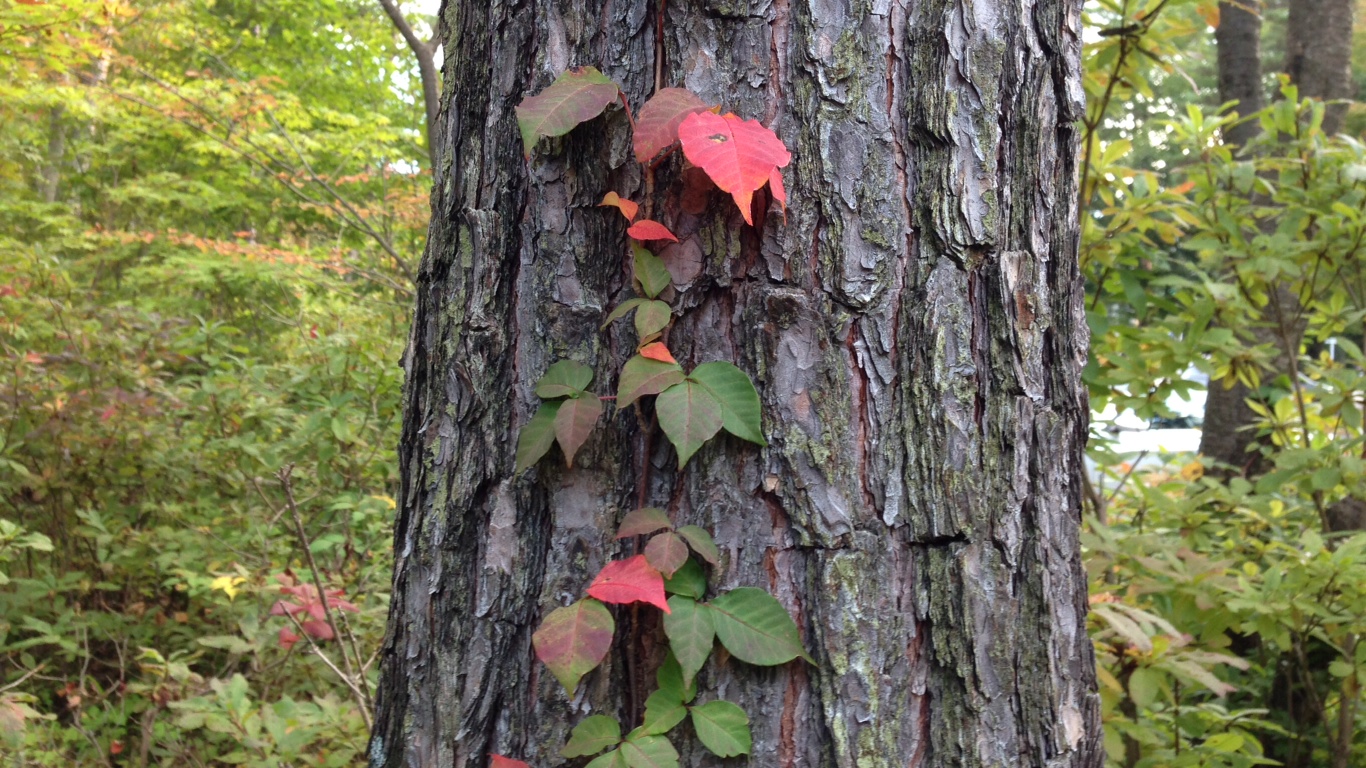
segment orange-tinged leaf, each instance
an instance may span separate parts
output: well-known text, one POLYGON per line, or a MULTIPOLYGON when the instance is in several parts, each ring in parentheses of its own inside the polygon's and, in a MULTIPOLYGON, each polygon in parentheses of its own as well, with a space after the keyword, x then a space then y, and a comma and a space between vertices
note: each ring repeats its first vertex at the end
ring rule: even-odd
POLYGON ((576 126, 601 114, 618 96, 619 88, 615 83, 593 67, 583 67, 565 72, 543 91, 522 101, 516 108, 517 120, 524 144, 525 154, 529 157, 531 150, 539 138, 565 135, 576 126))
POLYGON ((530 768, 529 764, 525 762, 490 753, 489 757, 491 758, 490 768, 530 768))
POLYGON ((592 599, 583 599, 569 606, 556 609, 547 616, 532 638, 537 657, 547 666, 571 696, 581 677, 599 664, 609 651, 615 627, 611 614, 600 601, 592 599))
POLYGON ((602 569, 587 590, 589 596, 608 603, 620 604, 642 602, 656 606, 666 613, 671 612, 665 597, 663 578, 659 571, 650 565, 644 555, 637 555, 626 559, 610 562, 602 569))
POLYGON ((627 235, 637 240, 668 240, 678 242, 677 238, 668 228, 656 221, 645 219, 634 224, 627 229, 627 235))
POLYGON ((557 440, 566 459, 567 466, 572 467, 575 454, 589 436, 596 422, 603 412, 602 403, 598 398, 591 395, 569 399, 563 402, 554 418, 554 429, 557 440))
POLYGON ((720 189, 731 194, 747 223, 753 224, 750 209, 752 194, 770 181, 773 170, 788 165, 792 156, 773 132, 754 120, 744 120, 733 114, 717 115, 705 111, 688 115, 679 126, 679 135, 685 155, 690 162, 703 169, 720 189))
POLYGON ((638 204, 630 200, 621 198, 615 191, 608 191, 599 206, 615 207, 625 216, 628 221, 633 221, 638 211, 638 204))
POLYGON ((664 390, 683 381, 685 376, 680 366, 675 363, 662 362, 637 355, 629 359, 622 369, 616 403, 618 409, 625 408, 640 397, 658 394, 664 390))
POLYGON ((641 347, 639 351, 640 356, 653 360, 666 363, 677 364, 677 362, 665 345, 661 342, 652 342, 641 347))
POLYGON ((621 523, 615 539, 619 539, 646 534, 665 528, 671 528, 672 525, 667 515, 663 510, 656 508, 641 508, 628 513, 621 523))
POLYGON ((688 557, 688 546, 681 537, 671 532, 667 532, 655 536, 647 543, 644 553, 647 562, 667 578, 672 578, 673 574, 681 567, 688 557))
POLYGON ((692 92, 682 88, 662 88, 644 104, 636 117, 633 139, 636 158, 640 163, 646 163, 673 144, 678 139, 678 127, 687 116, 696 112, 708 110, 708 106, 692 92))
POLYGON ((785 215, 786 203, 786 197, 781 170, 777 166, 770 171, 769 184, 770 191, 774 199, 778 201, 785 215))

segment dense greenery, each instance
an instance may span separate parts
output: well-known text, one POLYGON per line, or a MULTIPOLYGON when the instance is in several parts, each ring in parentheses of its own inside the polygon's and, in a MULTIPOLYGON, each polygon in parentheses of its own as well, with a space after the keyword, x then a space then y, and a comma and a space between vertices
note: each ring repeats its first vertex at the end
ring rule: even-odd
MULTIPOLYGON (((426 156, 417 68, 379 6, 365 0, 315 2, 216 0, 0 2, 0 463, 0 754, 10 765, 354 765, 363 753, 389 577, 400 368, 413 271, 425 234, 426 156)), ((1257 456, 1234 468, 1192 455, 1120 455, 1100 421, 1094 430, 1086 539, 1110 762, 1116 766, 1366 763, 1361 680, 1366 664, 1366 512, 1366 445, 1362 431, 1366 378, 1362 331, 1366 310, 1366 154, 1356 110, 1339 137, 1318 130, 1322 104, 1300 100, 1292 85, 1259 116, 1263 136, 1237 152, 1220 143, 1223 117, 1213 87, 1213 2, 1088 2, 1086 151, 1082 247, 1094 348, 1087 372, 1095 412, 1171 418, 1172 399, 1243 381, 1259 414, 1257 456)), ((1285 11, 1274 4, 1267 16, 1269 41, 1285 11)))

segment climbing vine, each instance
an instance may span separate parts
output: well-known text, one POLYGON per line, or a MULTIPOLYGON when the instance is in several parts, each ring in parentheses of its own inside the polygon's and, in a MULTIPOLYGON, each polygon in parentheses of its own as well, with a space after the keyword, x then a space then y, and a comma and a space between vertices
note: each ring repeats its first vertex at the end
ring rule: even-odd
MULTIPOLYGON (((800 658, 808 660, 793 619, 775 598, 762 589, 743 587, 709 598, 704 565, 716 566, 720 553, 709 532, 697 525, 675 526, 665 510, 647 507, 628 512, 615 533, 618 540, 649 536, 640 554, 609 562, 588 585, 582 599, 549 612, 532 638, 536 654, 572 697, 582 677, 604 661, 617 628, 608 604, 644 603, 660 610, 669 651, 656 676, 657 689, 646 699, 642 723, 625 734, 618 719, 598 713, 578 722, 560 753, 566 758, 595 756, 588 768, 678 768, 678 754, 667 734, 688 718, 701 744, 721 758, 749 754, 752 744, 748 715, 738 705, 720 699, 695 705, 696 679, 718 640, 735 660, 773 667, 800 658)), ((705 362, 685 372, 665 344, 674 316, 672 278, 663 260, 644 245, 649 241, 678 241, 662 222, 640 217, 641 205, 609 190, 600 205, 615 208, 625 217, 635 297, 622 302, 605 317, 604 328, 631 315, 638 338, 637 351, 621 368, 616 396, 604 397, 592 393, 593 368, 575 360, 561 360, 549 366, 534 388, 542 404, 519 434, 515 471, 520 472, 542 460, 557 443, 568 468, 611 402, 615 409, 642 408, 646 398, 654 397, 654 420, 676 450, 680 470, 705 443, 722 431, 762 446, 759 397, 749 376, 729 361, 705 362)), ((591 66, 569 71, 516 109, 527 158, 540 138, 561 136, 620 102, 632 127, 634 155, 647 171, 680 147, 688 164, 705 174, 708 186, 729 194, 749 226, 767 207, 767 196, 785 207, 786 198, 781 171, 792 157, 776 135, 756 121, 722 113, 685 88, 660 88, 634 116, 620 87, 591 66)), ((493 768, 523 768, 526 763, 494 754, 493 768)))

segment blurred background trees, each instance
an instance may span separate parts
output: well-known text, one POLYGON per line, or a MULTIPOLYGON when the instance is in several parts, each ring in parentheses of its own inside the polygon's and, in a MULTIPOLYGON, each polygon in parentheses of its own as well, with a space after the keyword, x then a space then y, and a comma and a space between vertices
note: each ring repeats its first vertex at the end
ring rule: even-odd
MULTIPOLYGON (((350 765, 362 760, 389 578, 399 380, 411 288, 426 229, 428 106, 438 54, 421 7, 386 2, 0 0, 0 511, 0 754, 10 765, 350 765)), ((1363 5, 1342 0, 1088 0, 1086 10, 1087 119, 1081 216, 1093 350, 1087 372, 1094 414, 1086 538, 1110 761, 1113 766, 1366 766, 1362 678, 1366 667, 1366 447, 1361 427, 1365 396, 1366 109, 1354 103, 1366 81, 1363 5)))

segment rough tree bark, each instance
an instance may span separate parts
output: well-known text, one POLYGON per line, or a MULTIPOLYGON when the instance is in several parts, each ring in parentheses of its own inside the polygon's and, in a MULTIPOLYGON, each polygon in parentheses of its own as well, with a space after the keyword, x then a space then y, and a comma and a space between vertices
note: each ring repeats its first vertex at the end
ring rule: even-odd
MULTIPOLYGON (((1286 34, 1286 56, 1284 70, 1298 87, 1300 96, 1326 100, 1349 99, 1353 96, 1351 69, 1352 39, 1355 4, 1352 0, 1290 0, 1286 34)), ((1323 125, 1324 131, 1331 135, 1340 130, 1348 105, 1338 104, 1326 107, 1323 125)))
MULTIPOLYGON (((619 516, 637 505, 637 478, 648 470, 647 501, 712 531, 724 553, 711 587, 763 586, 792 611, 816 664, 763 669, 715 662, 701 673, 702 697, 721 692, 753 716, 754 766, 1101 766, 1102 754, 1078 535, 1087 408, 1080 374, 1088 342, 1077 263, 1076 140, 1081 111, 1079 2, 972 0, 491 0, 446 3, 441 16, 446 58, 431 230, 408 353, 395 581, 371 758, 371 766, 482 766, 491 751, 551 767, 572 726, 590 712, 637 722, 660 653, 648 611, 617 610, 619 647, 570 700, 533 656, 530 637, 544 613, 580 594, 605 559, 629 551, 609 536, 619 516), (667 440, 645 441, 633 413, 610 415, 568 471, 549 458, 523 476, 513 476, 515 435, 537 406, 532 384, 554 359, 573 358, 596 368, 595 389, 608 395, 635 339, 627 324, 599 332, 604 315, 630 293, 621 216, 595 205, 607 189, 648 197, 620 109, 544 146, 524 162, 513 107, 567 67, 592 64, 617 81, 638 107, 661 79, 773 127, 792 151, 786 219, 772 208, 761 231, 748 228, 721 195, 697 216, 680 212, 677 157, 658 169, 653 210, 683 241, 664 250, 683 309, 668 342, 682 364, 729 359, 751 373, 762 396, 767 449, 728 439, 712 441, 680 473, 667 440)), ((677 739, 685 766, 721 765, 687 737, 677 739)))

